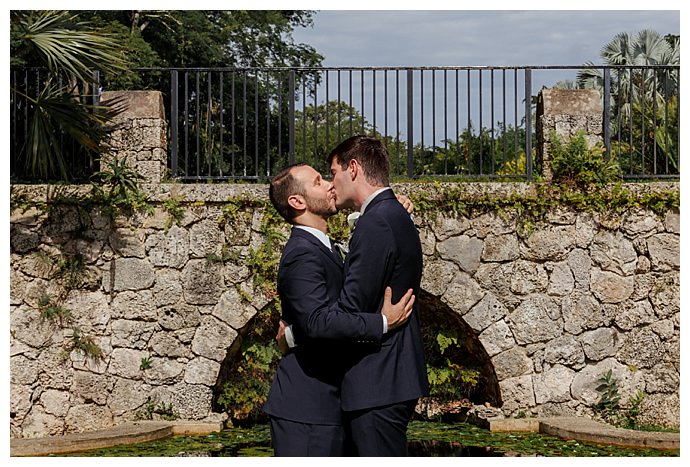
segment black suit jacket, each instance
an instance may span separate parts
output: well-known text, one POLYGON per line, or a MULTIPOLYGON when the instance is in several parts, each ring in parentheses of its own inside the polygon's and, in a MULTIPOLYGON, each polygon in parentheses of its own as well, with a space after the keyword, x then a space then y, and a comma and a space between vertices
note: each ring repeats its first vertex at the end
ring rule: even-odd
POLYGON ((267 414, 288 420, 316 424, 341 424, 340 387, 345 368, 342 339, 374 339, 382 334, 382 317, 373 315, 364 316, 338 312, 328 313, 328 307, 338 299, 343 283, 343 262, 338 252, 331 252, 312 233, 294 227, 283 251, 279 267, 277 285, 282 307, 282 319, 292 325, 298 345, 282 358, 273 381, 264 410, 267 414), (338 330, 332 329, 330 317, 338 320, 338 330), (327 319, 314 319, 323 314, 327 319))
MULTIPOLYGON (((358 315, 366 318, 380 315, 385 288, 390 285, 393 291, 393 302, 397 302, 410 287, 419 298, 423 259, 419 234, 410 216, 397 200, 392 190, 386 190, 373 199, 359 218, 350 240, 349 251, 345 261, 345 280, 339 299, 326 310, 322 308, 311 319, 323 332, 322 337, 343 337, 343 330, 352 328, 347 318, 358 315)), ((413 312, 407 323, 383 336, 382 329, 371 328, 371 332, 350 336, 351 346, 340 346, 340 351, 350 359, 341 387, 342 409, 348 411, 371 408, 415 399, 428 394, 429 389, 419 321, 419 302, 415 301, 413 312)))

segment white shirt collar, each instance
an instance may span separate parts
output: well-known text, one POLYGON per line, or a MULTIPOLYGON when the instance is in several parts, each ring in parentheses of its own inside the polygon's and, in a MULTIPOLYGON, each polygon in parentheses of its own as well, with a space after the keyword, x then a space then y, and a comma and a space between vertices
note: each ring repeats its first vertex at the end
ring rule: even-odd
POLYGON ((372 193, 367 199, 366 199, 362 205, 360 210, 360 214, 363 214, 366 208, 374 198, 384 191, 393 189, 390 187, 384 187, 372 193))
POLYGON ((322 242, 328 249, 332 251, 331 242, 327 235, 320 230, 312 227, 301 225, 294 225, 295 228, 299 228, 308 232, 315 236, 318 240, 322 242))

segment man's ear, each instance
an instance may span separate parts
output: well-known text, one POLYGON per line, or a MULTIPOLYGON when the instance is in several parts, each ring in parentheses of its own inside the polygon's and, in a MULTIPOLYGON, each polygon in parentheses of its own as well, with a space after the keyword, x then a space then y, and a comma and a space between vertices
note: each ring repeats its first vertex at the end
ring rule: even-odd
POLYGON ((348 172, 352 181, 354 181, 357 176, 360 172, 361 171, 361 167, 357 161, 356 159, 352 159, 349 161, 348 168, 348 172))
POLYGON ((288 197, 288 204, 294 209, 298 211, 302 211, 306 209, 306 203, 305 198, 301 195, 296 194, 288 197))

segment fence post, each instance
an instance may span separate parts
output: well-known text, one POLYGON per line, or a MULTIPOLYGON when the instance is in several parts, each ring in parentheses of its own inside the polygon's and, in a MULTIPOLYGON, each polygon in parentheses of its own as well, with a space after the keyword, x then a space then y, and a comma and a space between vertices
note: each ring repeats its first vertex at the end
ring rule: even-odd
POLYGON ((525 68, 525 120, 526 142, 525 146, 526 164, 526 176, 528 181, 532 181, 532 133, 531 110, 531 91, 532 87, 531 80, 531 69, 525 68))
POLYGON ((606 152, 605 156, 608 161, 610 158, 610 84, 610 68, 604 67, 604 80, 603 113, 603 123, 604 143, 606 152))
POLYGON ((288 112, 289 142, 289 164, 295 164, 295 73, 294 69, 289 70, 288 89, 289 98, 288 112))
POLYGON ((176 177, 178 173, 178 95, 178 70, 171 70, 171 112, 170 116, 171 132, 171 176, 176 177))
POLYGON ((408 68, 407 73, 407 174, 408 178, 412 178, 414 169, 413 160, 413 70, 408 68))

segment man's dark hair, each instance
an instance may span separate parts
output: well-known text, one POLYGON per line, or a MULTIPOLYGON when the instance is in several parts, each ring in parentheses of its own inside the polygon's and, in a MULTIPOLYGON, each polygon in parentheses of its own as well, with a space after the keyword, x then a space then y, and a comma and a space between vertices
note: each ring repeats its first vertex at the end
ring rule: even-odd
POLYGON ((304 187, 292 174, 292 169, 308 164, 301 162, 289 166, 283 169, 270 180, 269 197, 271 202, 276 210, 288 223, 293 224, 297 213, 288 203, 288 198, 293 195, 297 194, 305 196, 306 192, 304 187))
POLYGON ((357 160, 363 169, 365 178, 371 185, 375 186, 384 187, 389 186, 389 174, 390 168, 388 152, 382 142, 375 138, 362 135, 355 135, 341 142, 336 148, 332 150, 327 159, 328 167, 332 164, 333 159, 336 158, 342 169, 345 170, 352 159, 357 160))

